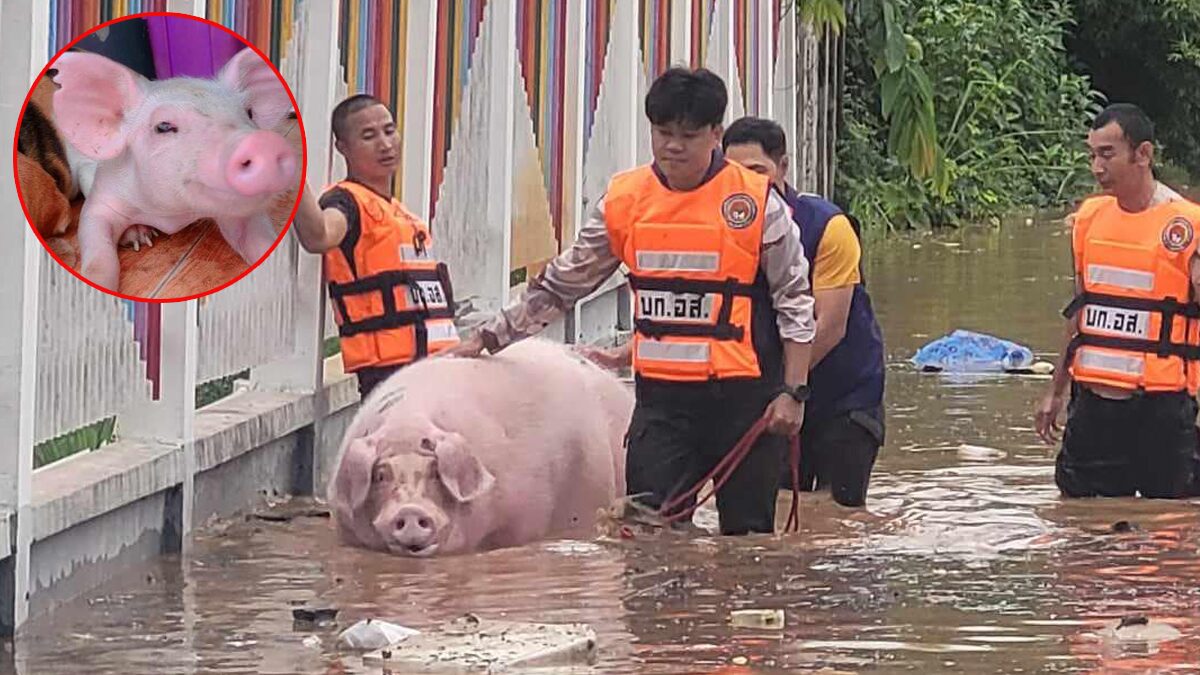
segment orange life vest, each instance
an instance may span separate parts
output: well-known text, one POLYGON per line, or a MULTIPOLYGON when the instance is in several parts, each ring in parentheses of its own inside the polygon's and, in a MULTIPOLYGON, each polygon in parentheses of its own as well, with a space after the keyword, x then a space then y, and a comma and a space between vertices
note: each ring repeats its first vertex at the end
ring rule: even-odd
POLYGON ((1134 215, 1121 210, 1115 197, 1106 196, 1087 199, 1077 213, 1073 234, 1073 250, 1083 289, 1063 313, 1069 318, 1078 316, 1078 334, 1069 347, 1070 374, 1076 381, 1145 392, 1188 391, 1194 395, 1200 383, 1200 307, 1192 296, 1189 265, 1197 246, 1195 228, 1200 222, 1200 206, 1186 201, 1166 202, 1134 215))
POLYGON ((770 301, 754 284, 758 271, 766 199, 771 185, 768 178, 729 161, 713 178, 693 191, 674 191, 665 187, 649 165, 614 175, 604 198, 604 213, 613 252, 629 267, 629 282, 634 292, 633 362, 636 373, 652 380, 698 381, 733 378, 757 378, 762 375, 750 330, 754 302, 770 301))
POLYGON ((426 225, 394 198, 386 198, 355 182, 343 181, 335 185, 350 192, 358 208, 361 232, 354 246, 351 260, 340 246, 325 253, 326 277, 340 336, 344 370, 350 372, 369 367, 403 365, 458 344, 459 340, 453 321, 455 305, 447 266, 434 258, 431 250, 432 238, 426 225))

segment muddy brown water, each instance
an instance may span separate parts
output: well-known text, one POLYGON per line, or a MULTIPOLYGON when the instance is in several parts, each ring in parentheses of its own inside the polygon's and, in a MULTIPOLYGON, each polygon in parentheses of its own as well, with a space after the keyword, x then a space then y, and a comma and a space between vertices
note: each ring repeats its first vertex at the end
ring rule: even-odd
MULTIPOLYGON (((888 440, 877 465, 865 511, 840 508, 825 495, 804 495, 800 536, 729 539, 701 536, 603 544, 586 537, 473 556, 414 562, 338 546, 324 518, 301 518, 288 523, 250 521, 200 533, 189 559, 167 558, 135 569, 52 616, 26 625, 0 667, 27 673, 375 673, 359 656, 337 652, 334 632, 294 630, 291 609, 304 602, 338 607, 341 627, 371 616, 422 629, 468 612, 513 620, 590 623, 599 636, 598 661, 584 672, 620 673, 836 671, 845 672, 1200 672, 1200 565, 1196 503, 1122 499, 1063 502, 1052 484, 1053 449, 1040 444, 1031 431, 1031 411, 1047 380, 1033 376, 950 377, 916 373, 906 361, 922 343, 959 327, 989 332, 1028 344, 1045 359, 1057 348, 1060 309, 1070 289, 1068 243, 1060 222, 872 242, 867 273, 888 346, 888 440), (1183 635, 1152 650, 1132 649, 1091 636, 1107 621, 1134 613, 1172 625, 1183 635), (784 630, 732 628, 728 612, 741 608, 784 608, 784 630), (967 456, 961 445, 993 449, 967 456), (1124 520, 1130 531, 1113 532, 1112 524, 1124 520), (315 633, 320 646, 302 644, 315 633)), ((714 512, 705 509, 696 521, 713 527, 714 512)))

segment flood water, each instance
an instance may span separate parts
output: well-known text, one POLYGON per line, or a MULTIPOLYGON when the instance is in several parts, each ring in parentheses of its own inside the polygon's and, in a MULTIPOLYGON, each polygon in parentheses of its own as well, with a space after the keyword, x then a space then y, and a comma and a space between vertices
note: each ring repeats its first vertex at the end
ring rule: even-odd
MULTIPOLYGON (((802 534, 785 537, 636 539, 628 542, 560 541, 479 556, 412 561, 337 546, 325 518, 236 522, 223 531, 201 533, 188 560, 167 559, 134 570, 51 617, 31 623, 16 640, 14 667, 21 673, 370 673, 359 655, 337 653, 334 632, 294 630, 291 609, 300 602, 337 607, 342 628, 369 616, 423 629, 470 611, 488 617, 544 622, 587 622, 598 634, 598 662, 583 673, 814 672, 1200 672, 1200 558, 1196 503, 1119 499, 1063 502, 1053 484, 1053 452, 1033 435, 1031 412, 1047 381, 1034 376, 955 378, 914 372, 906 361, 922 343, 959 327, 986 332, 1029 344, 1041 358, 1051 358, 1061 330, 1060 310, 1069 294, 1069 243, 1060 222, 871 243, 867 274, 888 345, 888 433, 864 510, 841 509, 824 494, 802 497, 802 534), (1183 635, 1148 653, 1093 637, 1109 621, 1132 613, 1172 625, 1183 635), (784 630, 732 628, 727 623, 730 610, 742 608, 784 608, 784 630), (308 647, 302 641, 315 633, 322 644, 308 647), (1113 523, 1130 522, 1129 531, 1113 532, 1113 523)), ((708 509, 697 516, 700 525, 716 524, 708 509)))

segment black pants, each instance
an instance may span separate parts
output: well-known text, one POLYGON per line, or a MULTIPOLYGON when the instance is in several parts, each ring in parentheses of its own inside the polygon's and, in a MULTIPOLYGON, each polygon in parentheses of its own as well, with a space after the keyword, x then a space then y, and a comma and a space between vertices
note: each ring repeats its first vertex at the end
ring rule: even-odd
MULTIPOLYGON (((806 492, 829 488, 833 499, 842 506, 857 507, 865 505, 870 476, 880 448, 884 440, 884 424, 883 411, 881 407, 871 410, 853 411, 822 420, 806 420, 801 435, 800 490, 806 492)), ((785 457, 785 469, 781 475, 780 488, 787 490, 793 488, 785 457)))
POLYGON ((360 399, 365 399, 372 390, 382 382, 403 367, 403 365, 396 365, 392 366, 375 367, 360 369, 356 374, 360 399))
POLYGON ((1185 392, 1153 393, 1141 394, 1125 400, 1113 400, 1100 397, 1085 387, 1075 385, 1072 390, 1062 447, 1056 461, 1055 481, 1065 497, 1108 497, 1133 496, 1136 492, 1147 498, 1178 498, 1186 496, 1192 489, 1193 472, 1197 456, 1196 401, 1185 392))
MULTIPOLYGON (((757 383, 732 382, 694 385, 653 382, 638 382, 637 401, 626 440, 627 451, 626 470, 627 494, 651 493, 637 501, 655 509, 692 488, 732 449, 751 426, 763 415, 776 389, 757 383)), ((786 438, 767 433, 762 436, 716 495, 721 534, 774 533, 776 490, 786 438)), ((693 497, 680 510, 696 503, 693 497)))

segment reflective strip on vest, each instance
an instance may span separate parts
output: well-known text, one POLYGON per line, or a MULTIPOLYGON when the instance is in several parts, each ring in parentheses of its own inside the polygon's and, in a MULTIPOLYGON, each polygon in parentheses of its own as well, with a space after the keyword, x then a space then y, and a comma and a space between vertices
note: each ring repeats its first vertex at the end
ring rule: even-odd
POLYGON ((1134 290, 1145 291, 1153 290, 1155 283, 1154 274, 1142 271, 1094 264, 1089 264, 1087 271, 1089 284, 1101 284, 1134 290))
POLYGON ((718 271, 720 263, 719 253, 709 252, 702 253, 690 252, 646 251, 638 251, 636 255, 637 267, 643 271, 688 271, 709 272, 718 271))
POLYGON ((1143 358, 1137 356, 1100 352, 1082 346, 1078 351, 1076 364, 1080 367, 1135 376, 1140 376, 1144 371, 1145 363, 1143 358))
POLYGON ((426 322, 427 340, 430 342, 438 342, 458 339, 458 334, 455 326, 453 322, 448 320, 439 320, 426 322))
POLYGON ((668 361, 694 363, 707 363, 709 359, 709 344, 705 342, 697 343, 680 343, 656 341, 643 339, 638 341, 637 352, 637 357, 641 359, 659 361, 668 361))
POLYGON ((717 294, 674 293, 670 291, 642 290, 636 292, 636 306, 637 318, 676 323, 711 323, 717 294))
POLYGON ((1125 338, 1149 339, 1151 311, 1142 310, 1131 310, 1097 304, 1086 304, 1081 311, 1083 327, 1089 333, 1125 338))

